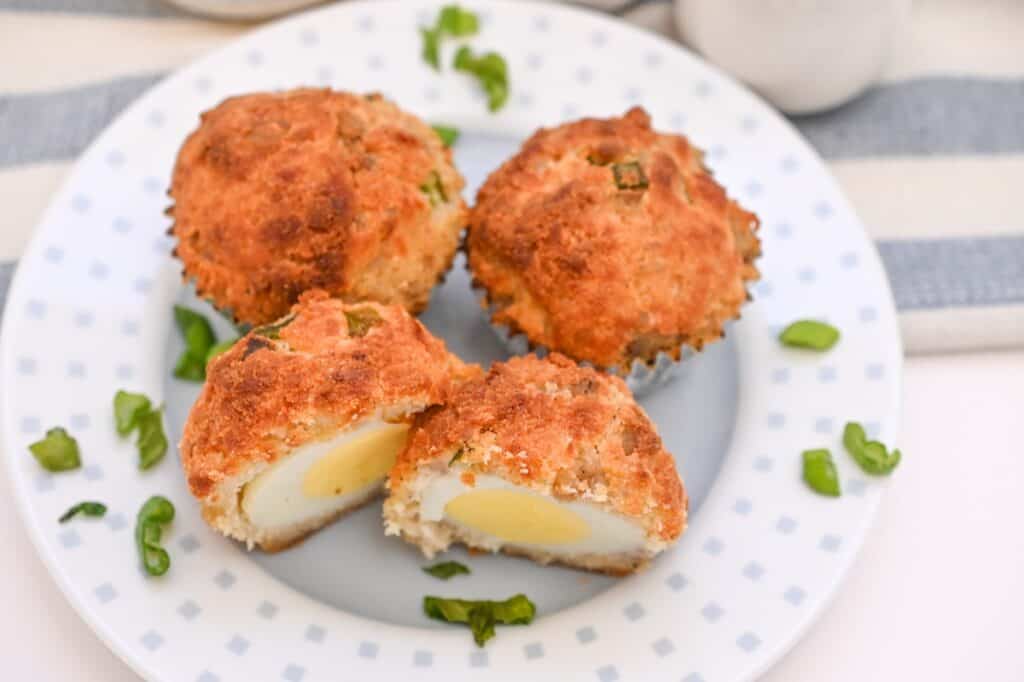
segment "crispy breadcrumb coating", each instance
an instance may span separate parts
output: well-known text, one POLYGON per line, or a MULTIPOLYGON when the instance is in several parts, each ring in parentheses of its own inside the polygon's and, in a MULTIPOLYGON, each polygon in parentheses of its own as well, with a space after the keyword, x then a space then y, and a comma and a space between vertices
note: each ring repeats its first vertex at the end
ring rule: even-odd
POLYGON ((399 534, 431 555, 457 539, 474 544, 441 523, 420 520, 418 494, 423 488, 418 479, 458 467, 463 482, 471 486, 476 476, 491 475, 561 501, 587 502, 635 521, 643 528, 648 541, 645 553, 627 556, 584 556, 574 560, 537 554, 517 548, 504 548, 511 553, 524 553, 543 562, 554 561, 618 574, 634 571, 683 532, 687 515, 687 497, 671 455, 665 450, 653 424, 635 401, 621 379, 584 367, 557 353, 543 359, 530 355, 494 364, 486 375, 462 383, 443 406, 432 407, 416 417, 405 449, 400 453, 387 481, 390 494, 384 508, 386 527, 390 534, 399 534))
POLYGON ((169 193, 174 202, 172 234, 177 238, 176 254, 184 264, 183 276, 194 280, 198 293, 246 324, 263 324, 284 315, 305 289, 321 288, 348 301, 370 300, 398 304, 415 313, 425 308, 432 288, 449 268, 468 214, 460 193, 465 181, 452 164, 451 153, 427 124, 376 94, 363 96, 330 90, 300 89, 278 93, 259 93, 229 98, 202 116, 200 126, 186 140, 179 153, 169 193))
POLYGON ((702 163, 702 153, 681 136, 655 132, 644 109, 633 108, 620 118, 585 119, 535 133, 516 155, 491 174, 479 191, 471 214, 466 249, 475 285, 484 289, 494 322, 526 335, 530 342, 606 368, 628 370, 634 358, 650 363, 663 351, 678 360, 683 343, 697 350, 722 336, 724 322, 739 316, 740 307, 748 298, 746 283, 759 277, 753 261, 760 255, 757 217, 729 199, 702 163))
POLYGON ((203 514, 208 522, 226 535, 271 549, 280 549, 331 519, 272 538, 253 526, 240 510, 240 494, 245 484, 299 446, 332 436, 376 415, 388 421, 407 421, 420 410, 443 401, 453 380, 474 373, 446 350, 444 343, 430 334, 421 323, 399 307, 371 303, 345 304, 320 290, 303 293, 289 316, 273 325, 252 330, 225 353, 211 360, 202 390, 187 419, 180 447, 182 463, 190 490, 201 501, 203 514))

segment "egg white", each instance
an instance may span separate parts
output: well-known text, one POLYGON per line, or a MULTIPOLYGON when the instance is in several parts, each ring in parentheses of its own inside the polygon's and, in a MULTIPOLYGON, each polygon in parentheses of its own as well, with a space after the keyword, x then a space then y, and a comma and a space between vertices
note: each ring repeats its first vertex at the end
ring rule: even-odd
POLYGON ((383 487, 383 476, 357 489, 330 496, 309 496, 304 491, 307 474, 324 457, 358 439, 395 426, 378 417, 366 419, 354 428, 345 430, 327 439, 302 445, 272 465, 247 484, 242 492, 241 503, 242 511, 253 525, 267 532, 283 531, 316 519, 324 518, 361 504, 378 494, 383 487))

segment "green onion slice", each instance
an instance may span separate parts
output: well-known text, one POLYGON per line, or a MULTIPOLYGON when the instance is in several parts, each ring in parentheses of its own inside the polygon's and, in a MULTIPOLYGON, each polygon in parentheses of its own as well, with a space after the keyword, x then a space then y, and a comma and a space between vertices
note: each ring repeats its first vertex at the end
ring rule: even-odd
POLYGON ((453 63, 454 69, 473 75, 484 90, 488 97, 488 109, 493 112, 498 110, 506 103, 509 93, 508 71, 505 59, 500 55, 494 52, 489 52, 476 57, 468 46, 462 46, 456 53, 453 63))
POLYGON ((118 390, 113 401, 114 406, 115 424, 118 434, 123 436, 128 434, 135 428, 140 417, 151 410, 151 400, 143 394, 127 392, 123 390, 118 390))
POLYGON ((900 463, 902 456, 900 449, 895 449, 890 452, 885 445, 878 441, 869 441, 862 426, 855 422, 850 422, 845 425, 843 437, 844 446, 862 470, 871 475, 882 476, 890 474, 900 463))
POLYGON ((460 132, 458 129, 453 127, 435 124, 432 127, 441 140, 443 145, 446 147, 450 147, 455 143, 459 136, 460 132))
POLYGON ((529 624, 534 618, 536 611, 535 605, 524 595, 518 594, 504 601, 451 599, 434 596, 425 596, 423 604, 424 612, 430 618, 447 622, 465 624, 470 627, 477 645, 482 647, 494 634, 494 624, 512 625, 517 624, 529 624))
POLYGON ((44 438, 29 445, 29 450, 43 468, 52 472, 72 470, 81 466, 80 451, 76 440, 62 427, 54 427, 47 431, 44 438))
POLYGON ((150 410, 138 419, 138 435, 136 444, 139 454, 139 469, 146 470, 160 462, 167 451, 169 443, 164 430, 162 409, 150 410))
POLYGON ((454 561, 446 561, 427 567, 421 568, 424 572, 432 576, 443 580, 447 580, 456 575, 461 574, 471 574, 470 569, 461 563, 454 561))
POLYGON ((649 182, 639 162, 634 161, 628 162, 612 164, 612 170, 615 183, 618 188, 624 190, 648 189, 649 182))
POLYGON ((222 341, 210 347, 207 353, 205 361, 207 367, 212 359, 226 352, 231 349, 238 339, 231 339, 222 341))
POLYGON ((170 558, 167 552, 160 545, 162 533, 162 527, 172 521, 175 515, 173 504, 166 498, 162 496, 153 496, 147 500, 138 513, 135 535, 138 550, 143 568, 149 575, 158 576, 165 574, 170 566, 170 558))
POLYGON ((176 305, 174 311, 176 323, 185 341, 185 348, 175 366, 173 373, 177 378, 193 381, 203 381, 205 377, 206 358, 209 351, 216 343, 216 338, 209 322, 203 315, 185 307, 176 305))
POLYGON ((840 485, 837 471, 830 451, 826 449, 815 449, 802 452, 803 468, 803 479, 811 489, 820 494, 828 496, 837 497, 841 494, 840 485))
POLYGON ((101 517, 107 512, 107 507, 103 503, 91 501, 83 501, 71 507, 63 514, 59 517, 58 522, 63 524, 79 514, 83 514, 92 517, 101 517))
POLYGON ((438 17, 437 28, 442 32, 455 37, 465 37, 478 33, 479 23, 477 15, 456 5, 448 5, 443 7, 438 17))
POLYGON ((789 325, 780 333, 779 340, 783 345, 821 351, 829 350, 836 344, 840 337, 840 333, 838 329, 826 323, 813 320, 799 320, 789 325))
POLYGON ((420 190, 427 196, 431 207, 447 202, 447 195, 443 186, 439 173, 436 171, 431 171, 430 177, 425 183, 420 186, 420 190))
POLYGON ((344 311, 350 336, 355 337, 361 337, 366 335, 371 328, 382 323, 382 318, 375 308, 367 307, 344 311))

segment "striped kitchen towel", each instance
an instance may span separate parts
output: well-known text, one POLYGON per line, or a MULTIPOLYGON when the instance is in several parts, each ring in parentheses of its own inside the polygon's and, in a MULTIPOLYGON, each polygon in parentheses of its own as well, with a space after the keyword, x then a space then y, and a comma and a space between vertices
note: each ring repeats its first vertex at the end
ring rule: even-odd
MULTIPOLYGON (((1024 220, 1017 206, 1024 167, 1024 3, 1018 0, 917 0, 909 35, 899 48, 882 83, 852 103, 828 113, 791 119, 828 162, 877 243, 893 286, 908 353, 1024 346, 1024 220)), ((0 302, 5 294, 11 270, 46 203, 78 155, 121 109, 170 71, 249 30, 251 25, 211 21, 186 14, 158 0, 0 0, 0 192, 5 204, 5 227, 0 233, 0 302)), ((675 37, 671 0, 585 0, 589 4, 655 31, 675 37)))

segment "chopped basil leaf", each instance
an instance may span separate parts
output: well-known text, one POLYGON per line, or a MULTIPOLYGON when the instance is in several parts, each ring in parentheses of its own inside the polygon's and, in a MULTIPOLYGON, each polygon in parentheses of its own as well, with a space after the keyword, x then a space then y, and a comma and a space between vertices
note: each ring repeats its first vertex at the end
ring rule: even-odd
POLYGON ((176 323, 185 341, 185 349, 177 361, 173 374, 178 378, 193 381, 203 381, 205 377, 205 367, 207 355, 211 347, 215 345, 216 339, 212 327, 206 318, 202 315, 185 307, 175 305, 174 312, 176 323))
POLYGON ((494 624, 528 624, 533 620, 536 610, 534 605, 525 595, 519 594, 503 601, 451 599, 433 596, 424 597, 423 607, 426 615, 433 619, 454 623, 469 624, 477 645, 482 647, 494 634, 494 624))
POLYGON ((373 308, 367 307, 351 310, 346 310, 345 315, 348 326, 349 335, 353 337, 362 337, 366 335, 372 327, 382 323, 382 319, 379 313, 373 308))
POLYGON ((138 418, 138 433, 137 446, 139 454, 139 469, 147 470, 159 462, 164 456, 168 448, 168 441, 164 431, 162 413, 162 408, 157 410, 150 410, 138 418))
POLYGON ((837 498, 841 493, 838 475, 830 451, 826 449, 815 449, 802 452, 803 466, 803 478, 809 487, 820 494, 837 498))
POLYGON ((429 567, 423 567, 422 570, 426 573, 442 580, 446 580, 458 574, 471 574, 470 569, 461 563, 454 561, 445 561, 429 567))
POLYGON ((811 320, 799 320, 786 327, 779 336, 781 343, 787 346, 805 348, 820 351, 824 351, 833 347, 839 339, 840 335, 839 330, 827 323, 811 320))
POLYGON ((464 454, 464 448, 459 448, 453 455, 449 461, 448 465, 450 466, 457 461, 461 459, 464 454))
POLYGON ((447 201, 447 195, 442 184, 440 176, 437 171, 431 171, 431 176, 425 183, 420 186, 420 190, 427 196, 431 207, 447 201))
POLYGON ((73 506, 58 518, 59 523, 65 523, 80 513, 92 517, 101 517, 106 513, 107 509, 106 505, 98 502, 84 501, 73 506))
POLYGON ((844 428, 843 441, 845 447, 863 471, 871 475, 888 475, 899 465, 902 456, 899 448, 889 452, 884 444, 878 441, 868 441, 864 429, 860 424, 853 422, 848 422, 844 428))
POLYGON ((489 52, 478 57, 473 55, 472 50, 467 46, 463 46, 456 53, 453 65, 456 70, 465 72, 473 75, 481 85, 488 96, 488 108, 493 112, 501 108, 507 101, 509 90, 507 67, 505 59, 497 53, 489 52))
POLYGON ((438 18, 437 30, 455 37, 463 37, 476 34, 478 30, 478 19, 475 13, 463 9, 457 5, 449 5, 442 8, 438 18))
POLYGON ((435 28, 430 29, 421 27, 420 30, 423 42, 422 51, 422 58, 436 70, 440 71, 440 61, 439 46, 441 35, 440 31, 435 28))
POLYGON ((167 552, 159 545, 162 534, 162 526, 172 521, 175 513, 172 503, 163 496, 152 496, 142 507, 138 513, 136 526, 135 537, 141 561, 144 569, 149 575, 158 576, 165 574, 170 567, 170 558, 167 552))
POLYGON ((612 170, 615 183, 619 189, 628 190, 645 189, 649 187, 649 182, 639 162, 633 161, 632 162, 616 163, 612 165, 612 170))
POLYGON ((42 467, 47 470, 53 472, 72 470, 78 468, 81 464, 79 448, 76 440, 68 434, 66 430, 61 427, 54 427, 47 431, 44 438, 28 446, 30 451, 42 467))
POLYGON ((151 410, 151 402, 147 396, 137 393, 130 393, 120 389, 114 396, 114 410, 116 430, 122 436, 126 435, 134 429, 139 418, 151 410))
POLYGON ((205 364, 208 366, 211 360, 219 355, 220 355, 232 348, 237 339, 230 339, 218 343, 210 347, 206 355, 205 364))
POLYGON ((455 143, 459 136, 459 131, 457 128, 435 124, 432 127, 441 140, 445 147, 450 147, 455 143))

